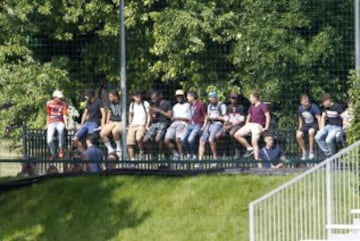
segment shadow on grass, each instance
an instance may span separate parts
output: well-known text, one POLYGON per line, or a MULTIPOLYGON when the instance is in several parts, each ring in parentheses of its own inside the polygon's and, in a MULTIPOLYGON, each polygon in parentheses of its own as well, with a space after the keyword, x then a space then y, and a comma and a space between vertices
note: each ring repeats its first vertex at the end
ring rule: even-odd
POLYGON ((113 197, 114 190, 121 190, 122 183, 119 181, 107 182, 97 176, 90 178, 80 178, 74 179, 71 183, 64 180, 49 181, 48 183, 31 187, 25 191, 16 191, 0 196, 0 240, 8 241, 51 240, 87 240, 108 240, 117 236, 122 230, 135 227, 140 224, 150 216, 150 212, 135 210, 132 204, 133 200, 130 198, 121 198, 117 200, 113 197))

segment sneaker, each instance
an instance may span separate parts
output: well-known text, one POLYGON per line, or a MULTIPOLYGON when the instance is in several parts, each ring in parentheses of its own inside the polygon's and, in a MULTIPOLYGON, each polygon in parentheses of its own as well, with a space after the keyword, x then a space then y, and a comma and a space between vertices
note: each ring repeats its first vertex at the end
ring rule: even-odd
POLYGON ((146 160, 146 156, 144 152, 140 152, 140 153, 139 157, 141 161, 145 161, 146 160))
POLYGON ((303 161, 307 160, 307 155, 305 154, 303 154, 301 158, 302 162, 303 161))
POLYGON ((315 158, 315 157, 314 153, 310 153, 309 156, 309 160, 314 160, 315 158))
POLYGON ((64 158, 64 149, 62 148, 60 149, 59 150, 58 157, 60 158, 64 158))
POLYGON ((194 170, 195 169, 197 170, 202 169, 202 165, 200 164, 195 164, 194 166, 194 170))
POLYGON ((180 155, 177 153, 176 152, 173 156, 173 161, 179 161, 180 159, 180 155))
POLYGON ((192 155, 191 159, 193 160, 197 160, 197 156, 196 155, 192 155))
POLYGON ((254 151, 253 149, 248 149, 244 155, 243 157, 251 157, 249 156, 253 155, 254 151))

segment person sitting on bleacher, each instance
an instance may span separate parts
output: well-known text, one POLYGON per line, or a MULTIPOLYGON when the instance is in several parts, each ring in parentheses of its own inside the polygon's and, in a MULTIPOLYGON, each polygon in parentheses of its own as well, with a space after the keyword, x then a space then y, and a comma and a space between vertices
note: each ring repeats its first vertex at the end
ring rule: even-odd
POLYGON ((83 151, 84 149, 81 141, 84 139, 87 134, 94 134, 99 126, 104 126, 105 122, 106 114, 103 101, 96 96, 94 90, 90 89, 85 92, 86 107, 83 113, 81 121, 81 126, 75 135, 74 140, 75 145, 77 146, 79 151, 83 151))
POLYGON ((171 122, 172 114, 172 106, 170 102, 166 100, 164 100, 162 94, 158 91, 153 91, 151 95, 151 107, 149 108, 149 112, 151 120, 151 124, 145 135, 143 141, 145 145, 155 141, 159 149, 159 153, 163 153, 163 143, 165 134, 167 129, 171 122))
POLYGON ((249 157, 254 153, 254 159, 258 161, 259 155, 259 145, 258 143, 263 132, 269 129, 271 119, 269 110, 267 105, 260 100, 260 94, 257 92, 252 92, 249 99, 251 104, 250 109, 249 107, 246 123, 241 129, 236 132, 234 136, 237 141, 245 147, 247 151, 243 157, 249 157), (250 145, 246 139, 246 136, 251 134, 251 141, 252 145, 250 145))
POLYGON ((320 129, 315 138, 316 141, 320 149, 321 149, 327 158, 333 155, 337 152, 336 143, 336 137, 338 133, 342 131, 342 122, 341 113, 343 112, 343 108, 338 104, 333 102, 331 95, 326 93, 322 95, 321 99, 324 109, 322 114, 321 121, 320 129))
POLYGON ((284 161, 287 159, 286 158, 283 151, 280 146, 275 144, 275 139, 273 135, 269 132, 265 132, 264 137, 265 147, 261 148, 259 152, 259 158, 262 162, 257 165, 261 168, 271 168, 278 169, 283 167, 283 163, 280 161, 284 161))
POLYGON ((314 145, 315 139, 314 139, 316 132, 319 128, 321 116, 321 112, 318 106, 310 101, 310 97, 304 94, 300 98, 301 106, 299 106, 297 116, 298 114, 298 129, 296 133, 296 138, 299 145, 302 151, 302 161, 307 159, 312 160, 315 158, 314 151, 314 145), (308 135, 309 141, 309 151, 308 156, 306 149, 304 139, 304 135, 308 135))
POLYGON ((343 121, 343 128, 337 135, 336 140, 337 138, 337 143, 342 147, 346 147, 346 133, 347 131, 350 127, 353 120, 353 117, 352 104, 350 99, 346 100, 346 109, 341 115, 341 117, 343 121))
POLYGON ((113 138, 116 146, 116 155, 120 158, 122 157, 122 149, 120 140, 122 125, 122 111, 119 92, 116 90, 110 90, 108 94, 108 108, 105 124, 101 129, 100 136, 102 139, 106 148, 107 148, 108 153, 115 153, 115 151, 109 138, 111 134, 113 138))
MULTIPOLYGON (((231 93, 230 96, 230 103, 227 107, 227 111, 225 125, 224 124, 225 134, 229 135, 232 140, 234 140, 234 136, 237 131, 245 124, 245 117, 246 115, 244 106, 239 103, 239 95, 236 93, 231 93)), ((240 157, 240 148, 238 147, 238 143, 236 143, 235 150, 235 154, 234 158, 236 159, 240 157)))
POLYGON ((187 127, 182 141, 187 153, 187 159, 190 160, 190 159, 194 160, 197 158, 198 146, 198 138, 200 134, 207 112, 206 106, 203 102, 199 100, 196 92, 190 90, 187 94, 187 99, 191 106, 191 119, 189 124, 187 127))
POLYGON ((67 111, 67 104, 63 100, 64 97, 62 92, 58 90, 53 92, 53 100, 48 101, 46 105, 47 115, 47 122, 46 126, 47 132, 47 143, 49 147, 51 156, 52 159, 56 159, 57 155, 56 152, 56 148, 54 142, 54 135, 57 130, 58 136, 59 146, 58 157, 63 159, 64 155, 64 150, 65 140, 64 131, 69 128, 68 124, 67 111))
POLYGON ((129 109, 129 126, 127 136, 128 151, 130 160, 135 160, 135 145, 137 144, 138 149, 140 154, 139 159, 143 161, 145 160, 145 150, 144 146, 143 141, 146 131, 149 127, 150 123, 150 116, 149 111, 150 105, 148 101, 143 100, 142 94, 140 92, 136 92, 133 96, 133 100, 130 104, 129 109))
MULTIPOLYGON (((209 143, 212 155, 214 160, 218 159, 217 158, 217 151, 216 144, 218 133, 222 131, 223 125, 225 119, 226 113, 226 105, 222 102, 218 100, 217 92, 213 91, 208 94, 209 99, 209 103, 207 111, 207 116, 206 116, 204 124, 202 128, 202 135, 200 139, 199 152, 199 160, 202 160, 204 158, 206 147, 206 143, 209 143)), ((214 164, 211 166, 215 167, 216 165, 214 164)))
POLYGON ((175 97, 176 95, 177 103, 173 106, 172 113, 173 113, 172 118, 172 123, 168 128, 165 137, 165 143, 170 151, 173 155, 173 160, 177 161, 178 160, 183 160, 184 154, 184 149, 181 141, 184 137, 185 131, 191 119, 191 115, 190 104, 186 100, 184 91, 179 89, 180 90, 176 90, 175 97))

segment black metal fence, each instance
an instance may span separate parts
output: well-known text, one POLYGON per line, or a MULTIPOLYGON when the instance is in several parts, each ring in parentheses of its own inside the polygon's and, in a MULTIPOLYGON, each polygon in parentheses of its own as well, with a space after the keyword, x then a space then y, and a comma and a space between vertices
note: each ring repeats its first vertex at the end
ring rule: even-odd
MULTIPOLYGON (((101 164, 104 171, 108 171, 121 169, 146 170, 164 169, 179 170, 217 169, 225 169, 234 168, 247 169, 257 167, 257 162, 250 158, 235 158, 235 149, 241 147, 229 137, 223 137, 218 146, 220 156, 217 160, 212 160, 208 149, 205 160, 200 161, 196 160, 171 161, 170 157, 165 153, 151 153, 146 155, 146 160, 128 161, 130 160, 113 161, 107 160, 107 152, 105 147, 100 143, 100 147, 103 151, 105 158, 101 164)), ((68 131, 65 135, 65 157, 60 160, 50 160, 50 155, 46 140, 46 130, 40 129, 34 129, 23 127, 23 153, 24 159, 22 163, 22 172, 32 174, 40 174, 56 172, 82 172, 87 162, 75 158, 73 154, 75 149, 73 141, 74 131, 68 131)), ((288 168, 302 166, 317 163, 324 158, 322 154, 315 146, 316 159, 304 161, 300 159, 301 154, 295 136, 295 131, 277 131, 276 138, 277 143, 284 151, 288 161, 284 162, 288 168)), ((243 153, 245 148, 240 148, 243 153)), ((57 142, 57 137, 54 141, 57 142)))

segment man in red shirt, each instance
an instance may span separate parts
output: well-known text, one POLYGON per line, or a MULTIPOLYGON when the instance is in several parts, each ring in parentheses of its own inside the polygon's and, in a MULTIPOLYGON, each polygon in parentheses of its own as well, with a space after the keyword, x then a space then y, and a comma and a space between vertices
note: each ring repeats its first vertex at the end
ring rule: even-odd
POLYGON ((47 143, 49 147, 52 159, 56 159, 56 148, 54 142, 54 136, 56 131, 58 132, 59 146, 59 150, 58 157, 63 159, 64 155, 64 132, 65 128, 68 129, 67 112, 67 104, 63 100, 64 97, 62 92, 58 90, 53 92, 53 100, 48 101, 46 105, 47 115, 47 122, 46 126, 47 130, 47 143))
MULTIPOLYGON (((234 138, 247 149, 245 157, 248 157, 254 154, 255 161, 259 159, 259 145, 258 143, 263 132, 269 129, 270 121, 270 113, 266 104, 260 101, 260 95, 257 91, 250 94, 250 101, 251 105, 248 111, 248 114, 245 125, 235 133, 234 138), (251 133, 251 146, 247 141, 245 137, 251 133)), ((261 165, 258 166, 261 167, 261 165)))

